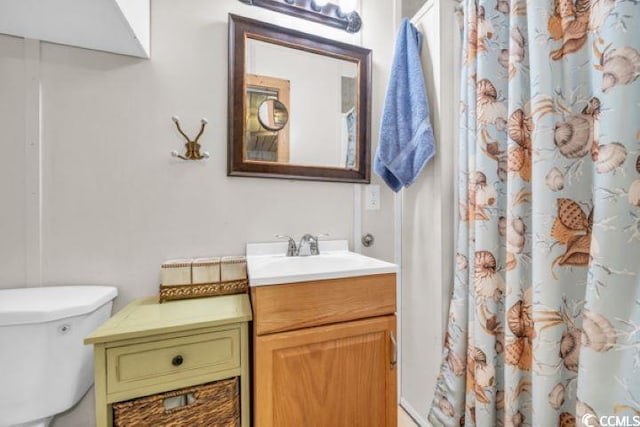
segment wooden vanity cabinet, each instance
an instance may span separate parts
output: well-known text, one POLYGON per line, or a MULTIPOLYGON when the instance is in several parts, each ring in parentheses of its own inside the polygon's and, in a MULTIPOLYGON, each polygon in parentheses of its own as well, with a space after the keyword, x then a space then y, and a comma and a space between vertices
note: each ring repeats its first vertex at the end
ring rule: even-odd
POLYGON ((255 427, 288 426, 366 426, 395 427, 397 423, 396 296, 396 283, 395 274, 376 275, 290 284, 254 287, 251 292, 254 317, 253 339, 254 349, 254 423, 255 427))

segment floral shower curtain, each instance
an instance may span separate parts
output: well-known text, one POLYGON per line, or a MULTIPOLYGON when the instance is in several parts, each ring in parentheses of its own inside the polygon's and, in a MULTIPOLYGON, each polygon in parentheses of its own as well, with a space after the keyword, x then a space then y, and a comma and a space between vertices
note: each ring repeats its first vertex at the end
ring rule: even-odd
POLYGON ((429 419, 435 426, 547 426, 602 425, 615 421, 640 426, 640 0, 464 0, 464 40, 459 161, 460 215, 456 274, 441 369, 429 419))

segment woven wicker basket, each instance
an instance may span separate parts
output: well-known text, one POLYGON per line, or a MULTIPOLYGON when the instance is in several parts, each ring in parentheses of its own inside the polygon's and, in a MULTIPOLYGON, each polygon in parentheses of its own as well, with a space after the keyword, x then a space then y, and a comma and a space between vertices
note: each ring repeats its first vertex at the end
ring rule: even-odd
POLYGON ((159 300, 160 302, 176 300, 215 296, 243 293, 246 293, 248 289, 248 279, 243 280, 229 281, 216 283, 202 284, 176 285, 160 285, 159 300))
POLYGON ((235 427, 240 426, 240 407, 238 377, 229 379, 141 398, 113 404, 113 423, 114 427, 223 427, 235 427), (164 404, 165 399, 188 394, 192 393, 194 400, 187 405, 171 409, 165 409, 164 404))

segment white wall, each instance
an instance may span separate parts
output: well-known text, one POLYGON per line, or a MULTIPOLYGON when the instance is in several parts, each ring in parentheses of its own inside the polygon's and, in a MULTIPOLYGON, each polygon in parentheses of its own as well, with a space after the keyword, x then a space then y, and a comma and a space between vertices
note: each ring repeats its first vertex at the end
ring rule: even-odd
POLYGON ((149 40, 148 36, 149 20, 149 0, 59 0, 53 1, 31 0, 1 0, 0 5, 0 33, 42 40, 69 45, 120 53, 145 58, 149 57, 149 40))
POLYGON ((148 53, 150 52, 150 42, 149 38, 150 20, 150 10, 149 5, 152 0, 116 0, 116 2, 128 24, 133 34, 140 44, 143 50, 148 53))
POLYGON ((411 19, 422 7, 428 0, 402 0, 402 15, 411 19))
POLYGON ((423 36, 422 59, 436 141, 436 155, 413 186, 403 193, 402 244, 403 283, 402 288, 402 378, 401 403, 421 424, 425 425, 439 371, 453 275, 455 204, 455 150, 457 138, 458 90, 459 65, 456 61, 460 51, 459 31, 454 12, 457 0, 428 0, 412 20, 423 36))
MULTIPOLYGON (((227 111, 227 14, 234 13, 368 47, 373 49, 373 151, 377 143, 379 121, 391 60, 396 2, 362 2, 363 30, 356 35, 256 8, 234 0, 152 0, 151 30, 152 59, 146 60, 45 43, 40 44, 39 78, 42 89, 42 284, 112 284, 119 288, 116 311, 136 297, 157 293, 160 263, 166 258, 212 254, 242 254, 247 241, 271 240, 275 233, 329 232, 335 238, 348 238, 356 250, 361 232, 373 232, 377 243, 363 253, 393 261, 393 196, 383 187, 381 211, 362 211, 362 185, 226 177, 227 111), (201 142, 212 158, 203 162, 183 162, 170 158, 170 152, 183 146, 170 118, 177 114, 189 134, 197 131, 201 116, 210 120, 201 142)), ((25 233, 32 225, 25 222, 38 207, 25 199, 25 110, 25 42, 20 39, 0 35, 0 201, 0 288, 25 286, 27 265, 33 266, 35 260, 26 261, 25 233)), ((94 416, 91 392, 81 404, 56 420, 55 427, 90 427, 94 416)))

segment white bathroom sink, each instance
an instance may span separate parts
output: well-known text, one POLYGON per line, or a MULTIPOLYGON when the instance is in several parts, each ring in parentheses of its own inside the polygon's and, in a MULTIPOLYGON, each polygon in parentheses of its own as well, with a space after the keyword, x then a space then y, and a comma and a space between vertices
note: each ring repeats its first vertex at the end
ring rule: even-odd
POLYGON ((306 257, 286 257, 287 247, 287 242, 265 243, 247 243, 247 265, 250 287, 318 280, 330 279, 397 272, 397 265, 348 251, 348 243, 345 239, 335 241, 318 241, 320 254, 306 257))

